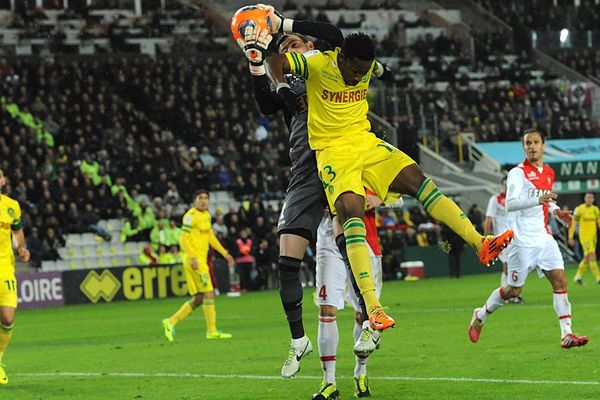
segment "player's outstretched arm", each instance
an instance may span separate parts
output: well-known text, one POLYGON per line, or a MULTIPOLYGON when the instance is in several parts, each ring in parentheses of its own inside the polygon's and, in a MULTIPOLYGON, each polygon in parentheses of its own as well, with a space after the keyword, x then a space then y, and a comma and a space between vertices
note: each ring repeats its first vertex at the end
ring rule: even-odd
POLYGON ((274 114, 284 107, 284 105, 282 100, 271 87, 271 80, 265 75, 260 76, 253 76, 252 80, 253 82, 253 93, 260 112, 265 115, 270 115, 274 114))
POLYGON ((263 4, 256 4, 261 8, 267 10, 269 14, 268 16, 271 22, 271 34, 279 33, 288 34, 295 33, 312 36, 318 39, 326 41, 334 47, 338 47, 342 45, 344 38, 343 34, 339 28, 332 24, 289 19, 284 17, 281 13, 276 10, 272 6, 263 4))
POLYGON ((278 54, 267 58, 266 62, 269 75, 276 85, 276 91, 277 93, 284 103, 287 109, 294 115, 296 111, 296 97, 291 90, 291 89, 285 78, 285 74, 290 72, 291 68, 287 57, 283 54, 278 54))
POLYGON ((375 61, 375 65, 373 71, 373 75, 377 78, 382 81, 391 82, 395 81, 395 79, 392 71, 385 65, 376 60, 375 61))

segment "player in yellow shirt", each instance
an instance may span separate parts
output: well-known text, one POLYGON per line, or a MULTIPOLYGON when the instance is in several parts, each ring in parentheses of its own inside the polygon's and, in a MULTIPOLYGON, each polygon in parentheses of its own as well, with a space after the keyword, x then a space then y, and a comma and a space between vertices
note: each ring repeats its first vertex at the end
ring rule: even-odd
POLYGON ((573 214, 574 221, 569 230, 569 244, 572 248, 575 244, 574 236, 576 225, 579 227, 579 240, 583 250, 584 256, 580 263, 574 279, 576 283, 583 284, 583 275, 588 265, 598 283, 600 283, 600 272, 598 268, 596 255, 597 237, 597 228, 600 227, 600 209, 594 204, 595 198, 594 193, 586 193, 584 197, 584 203, 576 207, 573 214))
MULTIPOLYGON (((309 145, 316 152, 317 166, 326 194, 331 211, 339 216, 343 225, 347 251, 353 273, 366 303, 372 328, 382 331, 395 325, 395 321, 384 312, 376 296, 373 279, 369 272, 371 267, 363 219, 365 206, 364 187, 374 192, 387 203, 396 199, 401 194, 408 194, 418 199, 430 215, 449 226, 477 251, 482 264, 489 264, 512 239, 512 231, 508 231, 497 237, 482 237, 455 203, 441 193, 431 179, 425 177, 420 169, 411 158, 393 146, 373 135, 367 116, 368 111, 367 92, 372 75, 383 79, 392 73, 375 60, 374 44, 368 35, 357 33, 346 37, 341 48, 323 52, 315 51, 299 54, 291 52, 270 57, 267 61, 271 77, 277 85, 277 92, 293 114, 298 106, 284 75, 290 73, 302 76, 305 80, 307 88, 309 145)), ((289 33, 284 19, 281 28, 284 33, 289 33)))
POLYGON ((174 341, 175 325, 194 311, 198 306, 202 305, 207 328, 206 339, 229 339, 233 335, 216 330, 216 313, 214 301, 215 294, 210 275, 208 263, 208 257, 209 245, 218 252, 227 260, 229 267, 234 267, 234 259, 221 244, 214 234, 212 227, 211 215, 208 211, 209 199, 209 192, 205 190, 198 190, 194 196, 194 207, 187 211, 183 218, 183 224, 180 236, 180 246, 184 254, 183 267, 189 293, 192 298, 181 306, 179 310, 169 318, 162 320, 165 335, 169 341, 174 341))
MULTIPOLYGON (((17 285, 15 275, 15 259, 13 249, 13 244, 16 248, 19 256, 25 262, 29 261, 30 253, 26 247, 24 234, 21 225, 21 210, 18 202, 7 196, 0 194, 0 384, 8 384, 8 378, 3 368, 2 359, 12 335, 13 325, 17 304, 17 285)), ((4 171, 0 169, 0 193, 7 182, 4 175, 4 171)))

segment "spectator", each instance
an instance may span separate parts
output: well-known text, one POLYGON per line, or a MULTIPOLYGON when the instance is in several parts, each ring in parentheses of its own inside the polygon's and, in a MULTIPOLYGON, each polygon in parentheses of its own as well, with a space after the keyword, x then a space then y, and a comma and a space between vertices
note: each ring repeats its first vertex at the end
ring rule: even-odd
POLYGON ((42 259, 47 260, 57 260, 61 258, 58 253, 58 249, 65 246, 65 241, 63 237, 52 228, 48 228, 45 236, 42 243, 42 259))
POLYGON ((240 286, 242 290, 249 290, 251 281, 251 272, 254 266, 253 245, 252 240, 249 238, 248 229, 244 228, 239 231, 239 236, 236 241, 236 252, 237 256, 235 260, 236 262, 236 269, 240 277, 240 286))
POLYGON ((38 229, 35 227, 33 227, 30 232, 27 236, 26 245, 30 252, 30 265, 35 268, 40 268, 43 257, 43 243, 40 239, 38 229))

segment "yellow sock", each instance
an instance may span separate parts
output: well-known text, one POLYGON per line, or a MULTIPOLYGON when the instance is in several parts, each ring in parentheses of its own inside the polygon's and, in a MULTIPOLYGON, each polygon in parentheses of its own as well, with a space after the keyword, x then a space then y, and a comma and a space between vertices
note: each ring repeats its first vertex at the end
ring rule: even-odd
POLYGON ((600 272, 598 268, 597 261, 595 260, 591 260, 593 261, 589 261, 589 267, 593 274, 596 280, 596 281, 600 281, 600 272))
POLYGON ((417 192, 416 197, 424 207, 427 213, 437 220, 445 224, 461 237, 478 252, 481 250, 482 245, 481 240, 482 236, 477 232, 475 228, 459 207, 455 203, 440 192, 434 182, 428 177, 417 192))
POLYGON ((175 325, 179 322, 186 318, 187 316, 193 312, 194 308, 192 305, 192 300, 191 300, 184 303, 177 312, 170 317, 169 320, 171 324, 175 325))
POLYGON ((371 261, 366 240, 366 232, 365 225, 362 219, 354 217, 347 220, 343 226, 347 252, 352 271, 360 291, 365 301, 366 307, 369 313, 374 309, 382 307, 376 296, 375 291, 375 284, 371 272, 371 261))
POLYGON ((12 333, 13 325, 9 326, 9 327, 2 325, 0 325, 0 364, 2 361, 2 359, 6 350, 8 346, 8 344, 12 336, 12 333))
POLYGON ((217 332, 216 323, 216 310, 214 302, 214 299, 204 299, 202 306, 205 318, 207 331, 208 333, 217 332))
POLYGON ((587 268, 587 262, 584 257, 580 262, 575 276, 575 280, 582 279, 585 272, 587 268))

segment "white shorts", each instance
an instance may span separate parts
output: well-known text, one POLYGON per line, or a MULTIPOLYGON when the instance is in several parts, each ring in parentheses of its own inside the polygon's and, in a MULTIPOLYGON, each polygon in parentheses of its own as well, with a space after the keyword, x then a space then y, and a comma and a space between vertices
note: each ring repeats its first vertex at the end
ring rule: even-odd
MULTIPOLYGON (((316 276, 316 302, 318 306, 326 305, 335 307, 340 310, 344 308, 344 302, 347 301, 356 311, 360 311, 358 300, 352 286, 346 266, 339 251, 332 241, 328 242, 326 246, 317 246, 317 253, 316 276)), ((371 258, 372 275, 375 282, 376 296, 379 298, 382 286, 382 266, 381 257, 376 257, 369 246, 371 258)))
POLYGON ((529 273, 536 268, 540 277, 545 276, 543 272, 558 269, 564 270, 564 262, 557 243, 553 238, 550 238, 539 246, 533 247, 526 247, 511 245, 508 254, 508 285, 515 287, 522 287, 524 284, 529 273))

